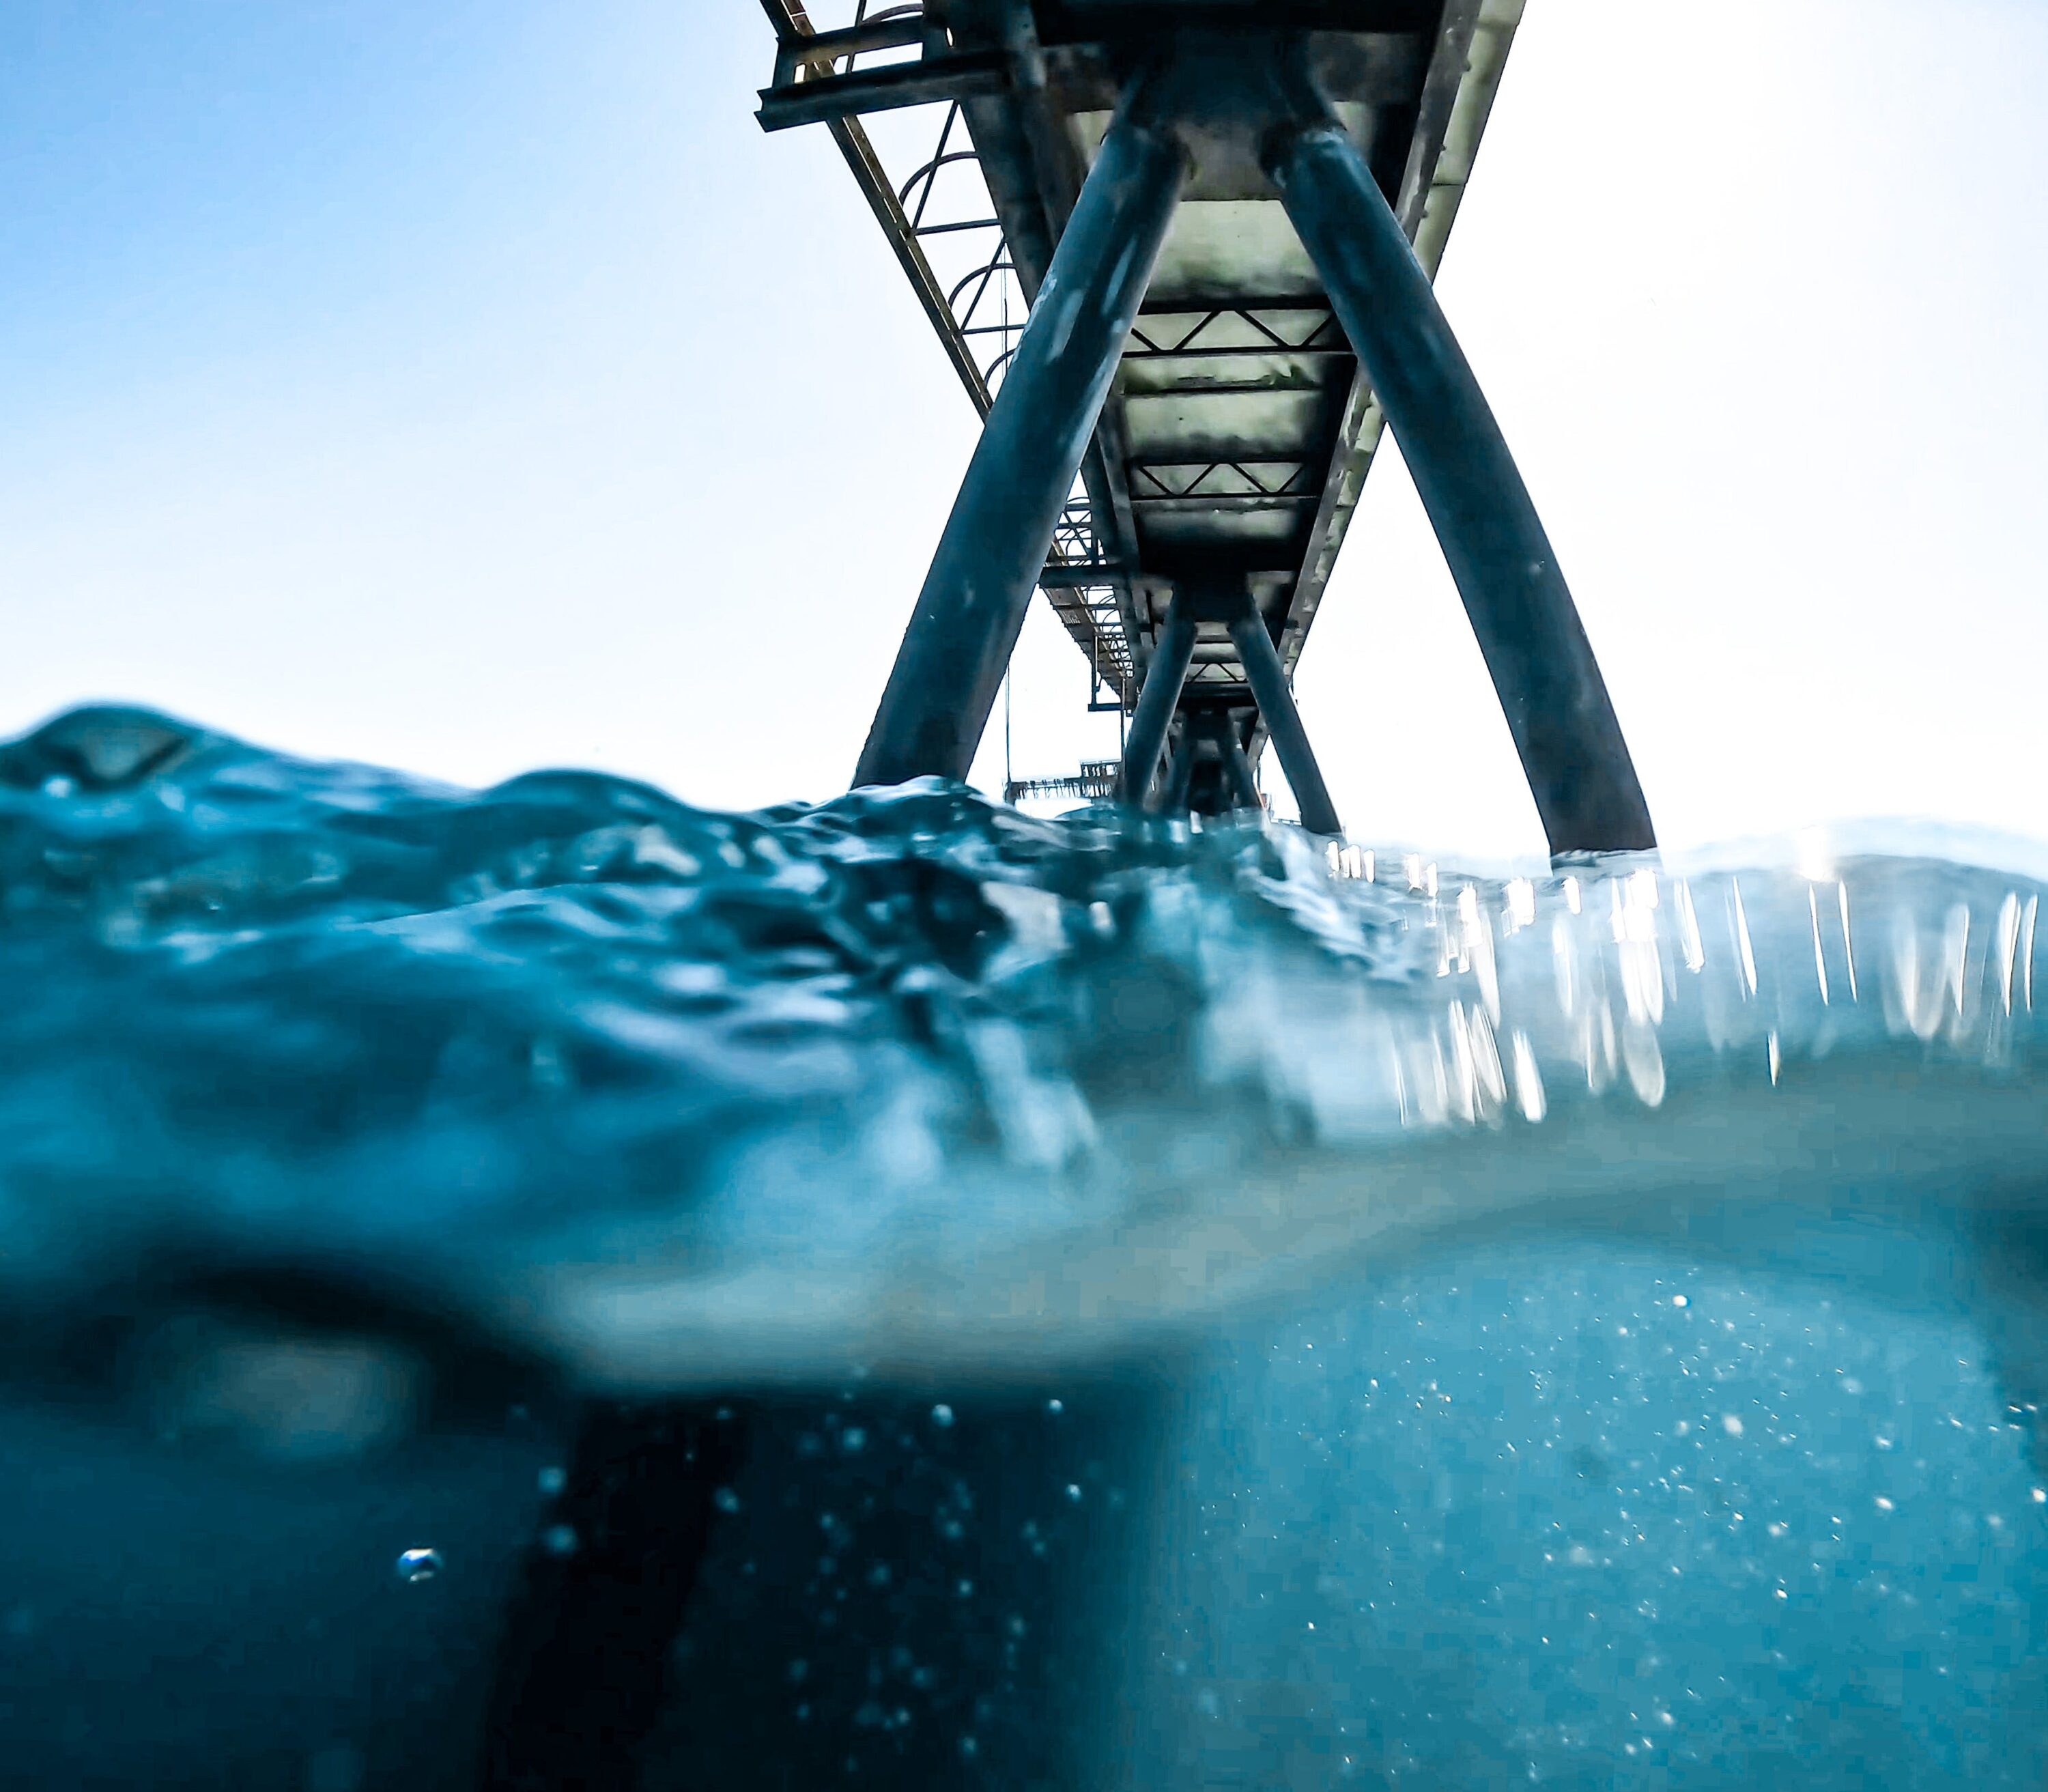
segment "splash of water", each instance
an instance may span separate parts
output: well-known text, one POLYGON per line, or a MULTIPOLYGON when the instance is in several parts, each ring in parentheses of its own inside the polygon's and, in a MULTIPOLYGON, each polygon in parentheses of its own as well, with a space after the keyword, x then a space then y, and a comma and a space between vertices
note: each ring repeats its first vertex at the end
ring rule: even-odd
POLYGON ((1023 1374, 1252 1301, 1294 1297, 1409 1259, 1429 1241, 1538 1222, 1678 1232, 1705 1249, 1755 1248, 1725 1217, 1748 1199, 1936 1232, 2031 1226, 2048 1135, 2035 991, 2038 884, 1960 862, 1878 854, 1676 876, 1651 859, 1618 858, 1505 881, 1317 846, 1291 828, 1187 827, 1100 809, 1041 822, 937 782, 739 816, 694 809, 645 785, 588 773, 540 772, 477 793, 360 766, 297 761, 145 712, 78 710, 0 751, 0 1282, 26 1323, 196 1285, 348 1303, 555 1366, 589 1384, 659 1389, 837 1377, 851 1365, 1023 1374))

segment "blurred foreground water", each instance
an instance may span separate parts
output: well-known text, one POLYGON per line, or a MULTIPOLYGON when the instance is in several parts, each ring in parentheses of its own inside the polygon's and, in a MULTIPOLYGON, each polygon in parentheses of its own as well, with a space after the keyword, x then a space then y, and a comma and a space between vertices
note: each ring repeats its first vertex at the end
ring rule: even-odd
POLYGON ((1186 827, 1097 812, 1044 823, 937 784, 734 816, 595 774, 540 773, 477 794, 361 767, 297 762, 140 712, 79 711, 0 751, 0 1274, 8 1395, 0 1549, 0 1743, 22 1783, 351 1786, 468 1783, 505 1604, 534 1560, 591 1547, 561 1517, 572 1403, 687 1399, 746 1429, 731 1456, 646 1783, 1100 1785, 2039 1785, 2048 1501, 2036 1466, 2048 1111, 2033 992, 2039 886, 2007 849, 1751 853, 1742 867, 1610 860, 1507 879, 1316 846, 1290 828, 1186 827))

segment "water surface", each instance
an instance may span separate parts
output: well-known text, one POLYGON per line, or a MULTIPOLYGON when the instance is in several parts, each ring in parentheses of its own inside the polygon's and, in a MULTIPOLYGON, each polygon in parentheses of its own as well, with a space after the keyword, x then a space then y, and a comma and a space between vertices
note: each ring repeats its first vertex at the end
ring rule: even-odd
MULTIPOLYGON (((529 1442, 491 1445, 401 1528, 340 1489, 398 1484, 452 1437, 502 1434, 521 1390, 750 1399, 765 1417, 716 1538, 665 1747, 679 1775, 728 1750, 884 1774, 942 1757, 970 1783, 1030 1783, 1054 1710, 1107 1784, 2038 1784, 2042 1504, 2034 1461, 2047 1105, 2034 1018, 2038 883, 2008 854, 1883 836, 1674 864, 1619 858, 1499 877, 1254 826, 1188 827, 1098 810, 1042 822, 936 782, 736 816, 594 773, 537 773, 481 793, 281 755, 145 712, 77 711, 0 750, 0 1251, 14 1452, 56 1536, 119 1534, 161 1648, 192 1652, 212 1500, 253 1502, 235 1570, 293 1624, 332 1625, 359 1661, 406 1608, 465 1613, 440 1647, 449 1723, 473 1723, 512 1557, 550 1534, 529 1442), (319 1486, 338 1562, 374 1563, 375 1594, 312 1585, 281 1517, 319 1486), (165 1477, 215 1488, 183 1515, 151 1491, 165 1477), (417 1584, 392 1569, 409 1548, 440 1557, 417 1584)), ((0 1557, 1 1681, 26 1760, 117 1748, 75 1662, 108 1596, 86 1541, 0 1557)), ((214 1728, 203 1690, 235 1651, 215 1643, 193 1686, 122 1744, 166 1762, 212 1733, 267 1785, 425 1759, 377 1674, 336 1680, 311 1753, 247 1708, 214 1728)))

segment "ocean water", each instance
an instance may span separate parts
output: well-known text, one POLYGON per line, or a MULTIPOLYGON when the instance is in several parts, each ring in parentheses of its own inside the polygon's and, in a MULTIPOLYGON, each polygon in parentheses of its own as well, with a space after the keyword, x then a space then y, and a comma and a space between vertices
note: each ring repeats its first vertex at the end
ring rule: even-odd
POLYGON ((1674 864, 1620 858, 1503 878, 1249 825, 1200 829, 1097 810, 1041 822, 938 783, 733 816, 593 773, 537 773, 481 793, 277 754, 146 712, 88 709, 0 749, 0 1284, 11 1524, 0 1530, 0 1724, 31 1783, 466 1784, 503 1609, 526 1564, 584 1546, 561 1519, 566 1419, 580 1401, 732 1402, 747 1418, 644 1763, 645 1783, 1103 1785, 2039 1785, 2047 1495, 2038 1463, 2048 1107, 2034 1009, 2039 884, 2010 851, 1877 835, 1674 864))

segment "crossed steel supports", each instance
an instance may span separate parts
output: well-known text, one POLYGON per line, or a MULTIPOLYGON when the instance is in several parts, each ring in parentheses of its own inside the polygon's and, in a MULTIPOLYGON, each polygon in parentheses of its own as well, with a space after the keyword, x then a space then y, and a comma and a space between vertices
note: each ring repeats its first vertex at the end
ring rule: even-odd
MULTIPOLYGON (((1270 43, 1204 44, 1192 33, 1130 85, 1056 250, 943 534, 859 762, 856 784, 894 783, 920 774, 966 776, 1119 359, 1125 352, 1188 169, 1178 121, 1232 116, 1250 133, 1393 429, 1445 554, 1499 696, 1553 853, 1654 846, 1649 811, 1588 642, 1526 487, 1429 282, 1360 149, 1276 33, 1270 43)), ((1308 828, 1334 834, 1340 826, 1266 625, 1247 594, 1221 586, 1197 593, 1184 586, 1171 605, 1134 714, 1120 787, 1126 802, 1146 801, 1178 704, 1200 619, 1225 623, 1308 828)), ((1189 774, 1197 730, 1190 715, 1167 799, 1189 774)), ((1236 765, 1213 733, 1232 788, 1236 765)))
MULTIPOLYGON (((1220 623, 1228 628, 1277 754, 1298 801, 1303 824, 1314 833, 1336 834, 1341 829, 1270 634, 1242 578, 1183 588, 1169 605, 1127 735, 1119 796, 1129 806, 1143 806, 1150 797, 1159 760, 1183 693, 1200 622, 1220 623)), ((1242 741, 1225 712, 1211 712, 1185 720, 1181 752, 1167 781, 1169 807, 1179 806, 1201 744, 1212 747, 1220 759, 1223 786, 1235 806, 1258 808, 1260 802, 1242 741)))

